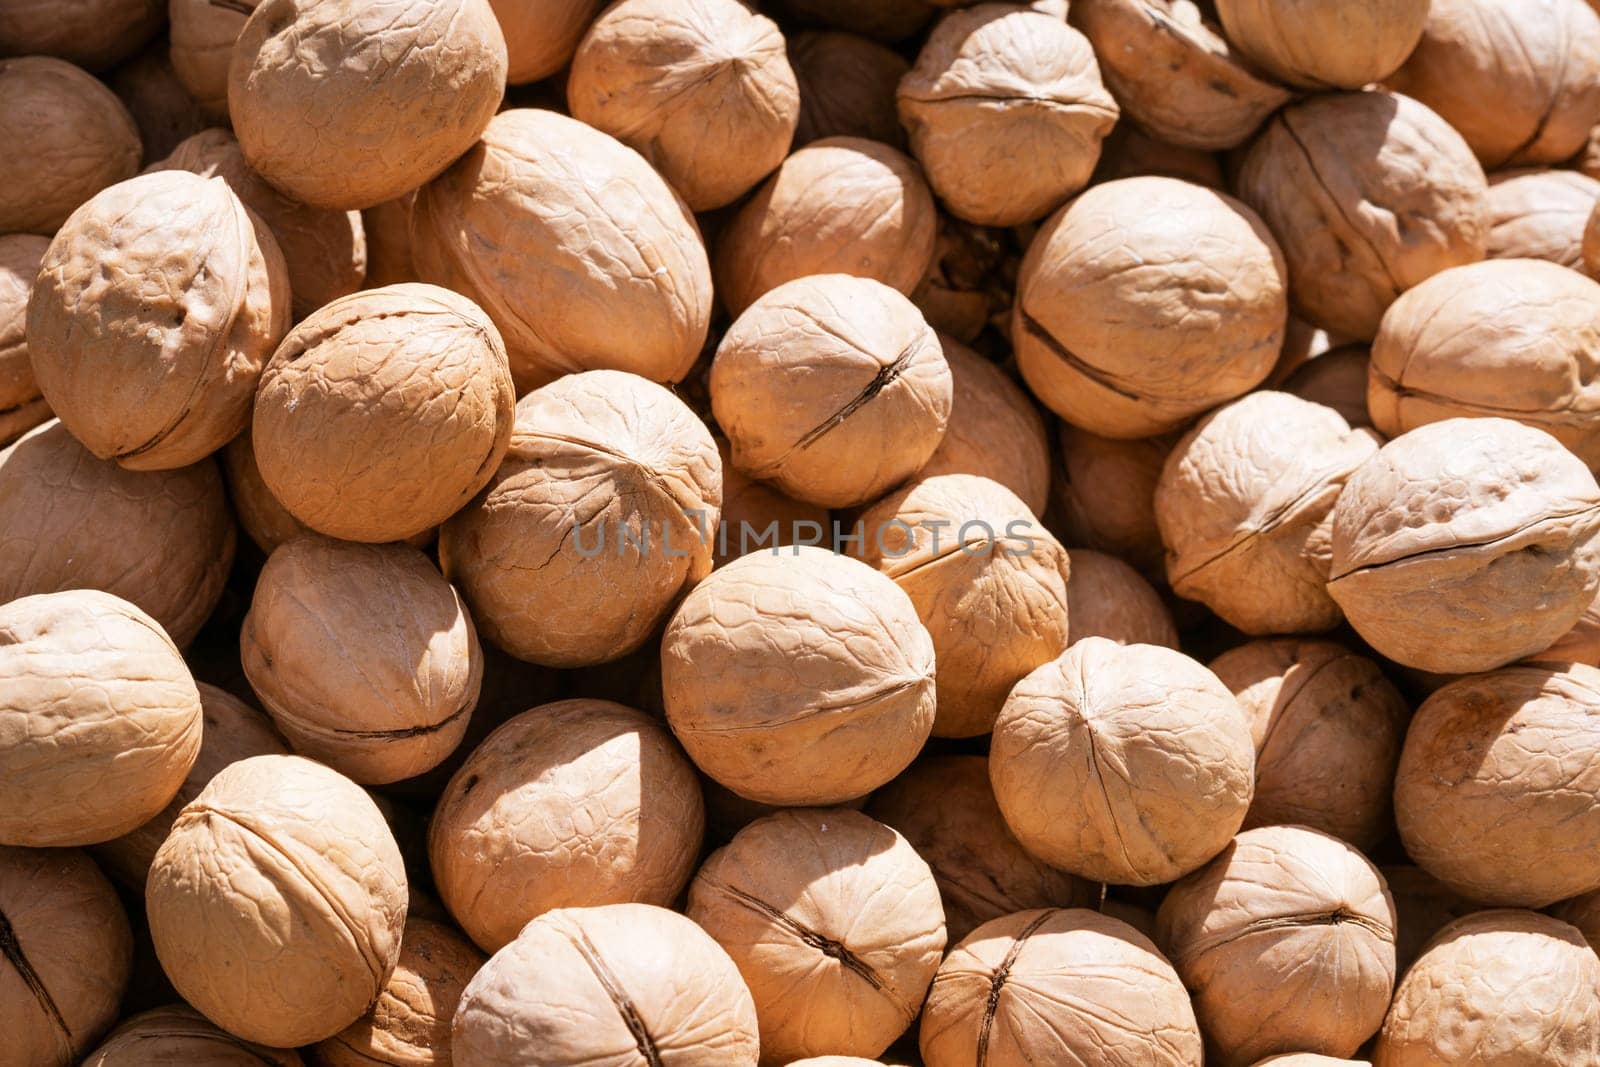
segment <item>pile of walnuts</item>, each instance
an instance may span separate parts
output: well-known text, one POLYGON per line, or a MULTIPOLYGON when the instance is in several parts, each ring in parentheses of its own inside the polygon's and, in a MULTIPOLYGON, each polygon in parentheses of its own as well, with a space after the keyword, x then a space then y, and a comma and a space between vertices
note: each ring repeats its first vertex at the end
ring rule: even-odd
POLYGON ((0 1065, 445 1067, 1600 1067, 1600 0, 8 0, 0 3, 0 1065))

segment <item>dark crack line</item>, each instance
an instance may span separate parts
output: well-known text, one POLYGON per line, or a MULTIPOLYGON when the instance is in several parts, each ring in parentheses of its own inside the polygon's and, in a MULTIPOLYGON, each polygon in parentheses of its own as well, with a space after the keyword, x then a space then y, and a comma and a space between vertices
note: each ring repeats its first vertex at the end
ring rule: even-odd
POLYGON ((801 924, 782 911, 753 895, 725 883, 716 882, 717 888, 741 904, 763 915, 808 946, 837 961, 842 966, 859 977, 876 991, 888 993, 884 982, 870 966, 841 942, 828 937, 801 924))
POLYGON ((48 1015, 65 1045, 68 1059, 73 1059, 73 1040, 71 1030, 42 980, 24 953, 9 918, 0 910, 0 955, 8 961, 31 992, 44 1012, 48 1015))
POLYGON ((659 1050, 638 1009, 593 944, 582 930, 578 929, 569 940, 587 964, 613 1003, 635 1042, 648 1067, 662 1067, 663 1061, 659 1050))
POLYGON ((1026 942, 1052 915, 1053 911, 1047 910, 1042 912, 1020 932, 991 979, 990 986, 981 1021, 974 1067, 986 1067, 986 1060, 993 1026, 1003 988, 1026 942))

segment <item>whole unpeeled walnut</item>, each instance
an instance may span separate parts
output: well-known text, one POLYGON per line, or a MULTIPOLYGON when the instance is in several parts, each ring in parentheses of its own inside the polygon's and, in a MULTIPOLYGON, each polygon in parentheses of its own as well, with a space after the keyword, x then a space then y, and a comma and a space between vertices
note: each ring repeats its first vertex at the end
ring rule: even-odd
POLYGON ((1075 642, 1090 637, 1101 637, 1123 644, 1160 645, 1175 649, 1179 647, 1179 637, 1171 614, 1160 595, 1136 569, 1117 557, 1091 550, 1074 548, 1070 553, 1071 568, 1067 588, 1071 638, 1075 642))
POLYGON ((788 39, 788 52, 800 93, 800 111, 793 144, 800 148, 822 138, 845 136, 871 139, 896 147, 904 147, 905 135, 898 118, 895 99, 898 83, 911 66, 900 54, 866 38, 842 32, 803 32, 788 39))
POLYGON ((69 4, 46 0, 13 0, 0 11, 0 55, 39 55, 59 57, 90 70, 102 71, 132 54, 162 27, 166 6, 161 0, 73 0, 69 4))
POLYGON ((1377 845, 1389 831, 1390 797, 1410 707, 1373 661, 1332 642, 1285 639, 1254 641, 1224 653, 1208 666, 1230 688, 1249 718, 1256 751, 1255 792, 1244 827, 1296 824, 1318 829, 1365 849, 1377 845))
POLYGON ((207 179, 181 170, 145 174, 100 192, 67 220, 47 250, 29 301, 27 331, 30 356, 39 387, 55 414, 92 453, 133 470, 165 470, 192 464, 220 448, 249 424, 250 406, 262 366, 290 324, 290 297, 286 266, 273 235, 220 178, 207 179))
POLYGON ((1213 412, 1181 439, 1168 457, 1155 493, 1155 511, 1166 547, 1166 574, 1176 594, 1203 602, 1224 620, 1250 635, 1325 631, 1340 623, 1340 609, 1326 591, 1330 560, 1329 538, 1334 505, 1349 476, 1379 449, 1371 432, 1353 429, 1334 411, 1283 392, 1255 392, 1213 412))
POLYGON ((1350 1057, 1381 1025, 1395 980, 1395 907, 1379 871, 1355 849, 1331 836, 1304 827, 1272 826, 1244 832, 1207 866, 1179 882, 1167 895, 1158 913, 1157 943, 1163 946, 1191 993, 1212 1061, 1225 1067, 1244 1067, 1271 1053, 1300 1050, 1350 1057))
POLYGON ((1600 181, 1572 170, 1519 169, 1491 175, 1488 196, 1490 227, 1486 254, 1492 259, 1542 259, 1578 270, 1583 270, 1583 239, 1589 218, 1600 201, 1600 181))
POLYGON ((1065 423, 1061 425, 1059 441, 1063 461, 1057 469, 1061 479, 1052 486, 1053 506, 1060 513, 1064 539, 1070 545, 1084 545, 1124 559, 1147 575, 1162 575, 1165 550, 1154 510, 1154 493, 1166 460, 1177 438, 1173 436, 1126 440, 1101 437, 1065 423))
POLYGON ((663 908, 641 904, 615 904, 597 907, 559 909, 528 923, 512 941, 479 970, 463 992, 452 1027, 451 1054, 459 1067, 524 1067, 529 1064, 570 1067, 592 1064, 647 1065, 671 1063, 756 1067, 761 1047, 752 997, 727 953, 693 921, 663 908))
POLYGON ((483 660, 473 625, 458 595, 420 551, 402 544, 360 545, 312 535, 292 539, 273 552, 262 570, 239 638, 242 667, 258 697, 293 748, 364 784, 389 783, 424 773, 444 760, 462 740, 481 687, 483 660))
POLYGON ((1463 895, 1489 904, 1540 907, 1600 888, 1600 684, 1600 669, 1576 663, 1558 669, 1516 666, 1455 681, 1437 690, 1420 706, 1405 739, 1394 791, 1396 821, 1408 854, 1427 871, 1463 895))
POLYGON ((929 865, 939 889, 949 938, 953 944, 987 921, 1027 909, 1088 905, 1092 886, 1039 861, 1024 850, 1005 825, 990 786, 986 759, 981 756, 958 755, 925 757, 872 796, 865 812, 898 832, 929 865))
POLYGON ((858 812, 836 808, 784 811, 753 822, 706 860, 690 887, 687 914, 730 954, 754 997, 764 1063, 779 1063, 827 1052, 877 1057, 915 1020, 946 944, 944 917, 934 875, 905 839, 888 827, 858 812))
POLYGON ((0 142, 8 146, 0 164, 0 233, 21 231, 51 236, 77 207, 108 186, 135 175, 142 155, 139 132, 126 108, 106 86, 76 66, 51 57, 29 56, 0 60, 0 142))
POLYGON ((1578 1064, 1600 1061, 1600 961, 1575 927, 1555 919, 1529 911, 1497 910, 1473 914, 1448 925, 1404 976, 1377 1041, 1373 1057, 1374 1067, 1427 1067, 1457 1063, 1578 1064))
POLYGON ((398 847, 380 812, 365 791, 331 769, 297 756, 262 755, 240 761, 222 770, 182 812, 154 860, 146 887, 146 904, 154 946, 168 978, 182 997, 214 1022, 239 1037, 277 1047, 300 1046, 332 1036, 361 1017, 384 989, 398 958, 407 902, 407 881, 398 847))
POLYGON ((1381 91, 1318 95, 1278 112, 1247 152, 1235 184, 1240 198, 1258 211, 1284 248, 1295 311, 1311 324, 1352 339, 1371 339, 1386 308, 1403 292, 1444 269, 1483 259, 1489 228, 1486 178, 1466 142, 1438 114, 1409 97, 1381 91))
POLYGON ((90 455, 57 420, 34 429, 0 453, 0 603, 29 594, 80 588, 100 589, 133 603, 153 617, 180 647, 189 645, 220 598, 233 558, 237 537, 220 474, 214 461, 158 473, 130 471, 90 455))
POLYGON ((720 343, 710 371, 711 403, 717 422, 729 438, 734 464, 750 476, 770 481, 794 498, 829 507, 853 507, 876 499, 925 465, 943 440, 952 404, 951 376, 937 337, 910 300, 881 282, 839 273, 796 279, 763 295, 735 320, 720 343))
POLYGON ((530 920, 555 909, 632 902, 672 906, 692 873, 702 840, 704 811, 697 775, 665 728, 643 713, 606 700, 576 699, 547 704, 514 717, 491 734, 451 778, 432 821, 429 843, 432 871, 442 899, 460 925, 485 951, 500 951, 530 920))
POLYGON ((580 122, 549 111, 517 108, 495 116, 475 148, 417 195, 412 218, 412 253, 420 276, 466 295, 486 310, 504 335, 519 393, 563 375, 590 369, 620 369, 665 383, 683 379, 698 357, 706 337, 712 306, 710 269, 694 220, 672 189, 634 150, 580 122))
POLYGON ((273 1048, 242 1040, 218 1027, 188 1005, 175 1004, 150 1010, 125 1018, 83 1062, 83 1067, 133 1067, 161 1063, 183 1063, 206 1067, 301 1067, 304 1062, 295 1050, 273 1048))
POLYGON ((1249 724, 1237 701, 1213 674, 1178 651, 1149 645, 1123 646, 1102 638, 1087 638, 1017 683, 996 722, 990 752, 990 773, 997 801, 1008 826, 1028 851, 1049 864, 1091 880, 1134 885, 1158 885, 1194 871, 1225 847, 1241 824, 1251 801, 1254 763, 1249 724))
POLYGON ((567 66, 585 32, 603 6, 602 0, 488 0, 504 35, 508 56, 507 82, 514 86, 545 79, 567 66))
POLYGON ((1011 226, 1041 218, 1087 184, 1100 155, 1100 144, 1117 120, 1119 107, 1104 87, 1091 43, 1062 19, 1015 4, 985 3, 946 14, 934 29, 897 91, 898 110, 912 149, 945 207, 959 218, 986 226, 1011 226))
POLYGON ((696 212, 722 207, 744 194, 785 159, 801 111, 798 87, 777 24, 736 0, 621 0, 608 6, 590 28, 575 52, 567 85, 567 102, 573 117, 617 138, 642 154, 696 212))
POLYGON ((26 307, 41 262, 49 243, 46 238, 27 234, 0 235, 0 448, 50 417, 49 405, 42 399, 29 359, 25 333, 26 307))
POLYGON ((1275 240, 1252 210, 1222 193, 1169 178, 1145 177, 1110 182, 1090 189, 1049 220, 1033 240, 1021 267, 1013 330, 1018 368, 1038 399, 1065 420, 1095 433, 1118 438, 1147 437, 1179 428, 1195 415, 1255 388, 1270 372, 1282 347, 1287 311, 1284 259, 1275 240))
POLYGON ((439 554, 446 576, 460 585, 485 636, 517 657, 549 666, 572 667, 612 662, 640 647, 655 630, 685 588, 709 572, 721 501, 720 458, 710 432, 689 407, 666 389, 637 376, 616 371, 594 371, 567 376, 526 396, 517 406, 510 447, 484 492, 442 528, 439 554))
POLYGON ((837 137, 815 142, 790 156, 719 234, 714 265, 720 300, 737 317, 759 297, 783 284, 810 275, 837 273, 873 278, 908 296, 923 278, 934 255, 939 215, 919 168, 908 156, 885 144, 854 137, 837 137))
POLYGON ((847 546, 850 553, 894 580, 911 600, 932 639, 938 671, 934 735, 944 737, 969 737, 988 733, 1013 686, 1026 674, 1060 654, 1068 646, 1067 553, 1018 498, 997 482, 965 473, 921 478, 880 501, 862 515, 855 531, 862 539, 847 546))
POLYGON ((1398 918, 1396 951, 1397 959, 1397 974, 1404 974, 1441 929, 1463 916, 1484 910, 1482 905, 1463 897, 1420 868, 1409 864, 1400 866, 1384 866, 1381 870, 1396 906, 1398 918))
POLYGON ((228 112, 247 162, 270 183, 303 203, 334 210, 362 209, 398 197, 435 177, 472 146, 498 108, 506 81, 507 59, 504 37, 487 0, 262 0, 239 33, 228 68, 228 112))
POLYGON ((1406 666, 1442 674, 1486 671, 1543 650, 1573 627, 1595 596, 1600 580, 1600 489, 1584 464, 1547 433, 1505 419, 1455 418, 1423 426, 1391 441, 1351 476, 1334 509, 1329 592, 1360 635, 1380 654, 1406 666))
POLYGON ((1366 344, 1341 345, 1303 362, 1287 376, 1279 387, 1282 391, 1334 410, 1353 428, 1371 428, 1372 421, 1367 404, 1370 352, 1366 344))
POLYGON ((1600 20, 1583 0, 1533 0, 1513 10, 1491 0, 1432 0, 1422 40, 1406 62, 1388 81, 1391 88, 1425 102, 1461 133, 1486 168, 1565 161, 1581 149, 1600 118, 1600 20))
POLYGON ((164 158, 183 140, 215 124, 178 81, 167 55, 164 41, 158 41, 145 48, 140 54, 108 75, 107 82, 130 113, 140 133, 144 161, 154 161, 164 158))
POLYGON ((977 1062, 992 1067, 1019 1067, 1047 1063, 1091 1063, 1105 1067, 1136 1067, 1157 1063, 1174 1067, 1198 1067, 1202 1062, 1201 1037, 1189 999, 1175 971, 1150 940, 1122 921, 1084 909, 1020 911, 985 923, 956 945, 937 972, 921 1020, 919 1044, 926 1067, 966 1067, 977 1062))
POLYGON ((1593 469, 1600 464, 1600 384, 1594 380, 1592 349, 1600 310, 1600 283, 1559 265, 1538 260, 1518 259, 1487 261, 1442 272, 1400 297, 1385 316, 1372 346, 1367 404, 1376 428, 1391 438, 1426 424, 1454 417, 1498 415, 1547 431, 1593 469))
POLYGON ((347 540, 378 542, 402 540, 434 527, 461 509, 494 475, 512 435, 515 395, 505 349, 495 328, 483 310, 461 295, 431 285, 403 284, 353 294, 321 308, 287 335, 262 373, 250 430, 256 463, 267 489, 295 518, 314 530, 347 540))
POLYGON ((0 606, 0 677, 7 679, 0 731, 8 739, 0 754, 0 843, 36 847, 82 845, 116 838, 153 817, 173 798, 195 759, 201 742, 201 700, 179 650, 154 619, 127 601, 95 590, 74 590, 19 598, 0 606))
POLYGON ((1357 4, 1326 0, 1216 0, 1217 13, 1229 40, 1250 60, 1270 76, 1290 86, 1309 90, 1358 89, 1392 75, 1406 60, 1421 39, 1429 12, 1430 0, 1386 0, 1357 4))
POLYGON ((182 86, 211 118, 221 120, 228 116, 228 72, 233 48, 252 10, 257 5, 256 0, 223 0, 169 0, 169 55, 172 68, 182 86))
POLYGON ((22 1067, 69 1067, 80 1059, 115 1020, 128 983, 134 945, 128 921, 114 888, 83 852, 71 849, 29 849, 0 846, 0 956, 6 963, 0 970, 0 1010, 4 1010, 7 1061, 22 1067))
POLYGON ((668 624, 662 645, 662 681, 666 715, 673 731, 701 771, 748 799, 779 805, 839 804, 886 784, 911 763, 928 737, 935 718, 934 646, 910 598, 890 579, 857 561, 817 547, 755 551, 716 571, 691 592, 668 624))

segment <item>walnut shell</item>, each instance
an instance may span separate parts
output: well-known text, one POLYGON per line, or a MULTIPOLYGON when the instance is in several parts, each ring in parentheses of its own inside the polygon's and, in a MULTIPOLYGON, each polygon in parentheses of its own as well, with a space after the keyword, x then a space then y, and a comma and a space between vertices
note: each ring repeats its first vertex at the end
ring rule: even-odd
POLYGON ((397 962, 407 902, 407 881, 398 847, 380 812, 364 790, 332 770, 297 756, 261 755, 242 760, 222 770, 182 812, 151 866, 145 896, 151 932, 162 966, 180 995, 214 1022, 239 1037, 279 1048, 327 1039, 357 1020, 381 993, 397 962))
POLYGON ((891 44, 906 39, 919 30, 932 18, 938 9, 925 0, 873 0, 868 5, 852 0, 775 0, 775 4, 802 24, 852 32, 891 44))
POLYGON ((1282 345, 1287 314, 1284 256, 1254 211, 1225 194, 1173 179, 1146 176, 1094 186, 1050 219, 1031 242, 1019 274, 1013 333, 1019 370, 1036 396, 1060 417, 1091 432, 1118 438, 1147 437, 1177 429, 1197 414, 1255 388, 1271 371, 1282 345))
POLYGON ((1087 638, 1017 683, 996 723, 990 753, 991 781, 1006 823, 1029 852, 1054 866, 1091 880, 1136 885, 1158 885, 1198 869, 1227 845, 1246 815, 1252 796, 1253 754, 1249 727, 1242 709, 1216 676, 1178 651, 1149 645, 1122 646, 1101 638, 1087 638))
POLYGON ((1068 554, 1019 499, 999 483, 971 475, 951 474, 916 480, 863 512, 856 530, 862 539, 847 546, 849 553, 891 578, 910 598, 933 642, 937 670, 935 737, 970 737, 988 733, 1014 685, 1030 672, 1061 654, 1069 643, 1068 587, 1068 554))
POLYGON ((985 3, 948 13, 938 22, 897 91, 897 106, 913 152, 946 209, 961 219, 987 226, 1010 226, 1042 218, 1087 184, 1100 156, 1100 143, 1118 119, 1118 105, 1102 84, 1099 66, 1089 40, 1060 19, 1015 4, 985 3))
POLYGON ((134 472, 92 456, 54 419, 0 451, 0 603, 26 595, 76 588, 98 588, 131 602, 152 616, 181 648, 189 645, 218 601, 232 563, 237 537, 217 465, 210 461, 172 471, 134 472))
POLYGON ((474 627, 459 597, 422 553, 404 544, 358 545, 312 535, 293 539, 274 551, 261 571, 239 640, 242 667, 257 696, 295 750, 330 766, 361 784, 389 783, 424 773, 444 760, 461 742, 480 691, 484 663, 474 627))
POLYGON ((1403 665, 1438 673, 1484 672, 1546 648, 1574 625, 1600 588, 1600 488, 1583 463, 1547 434, 1507 419, 1450 419, 1420 427, 1388 443, 1351 476, 1334 509, 1329 592, 1362 637, 1380 654, 1403 665))
POLYGON ((793 143, 798 149, 823 138, 840 137, 868 138, 901 149, 906 143, 896 108, 895 93, 900 80, 911 66, 900 54, 864 37, 842 32, 802 32, 788 39, 788 52, 799 91, 800 109, 793 143))
POLYGON ((1335 410, 1352 429, 1372 429, 1372 421, 1367 402, 1370 350, 1365 344, 1350 344, 1331 349, 1303 362, 1286 377, 1279 387, 1282 391, 1335 410))
POLYGON ((127 918, 115 890, 85 854, 73 849, 28 849, 0 846, 0 955, 6 963, 0 970, 0 1001, 6 1019, 6 1060, 21 1067, 68 1067, 78 1061, 117 1018, 119 1004, 127 988, 134 946, 127 918))
POLYGON ((1379 450, 1370 432, 1352 429, 1336 412, 1283 392, 1256 392, 1214 411, 1179 441, 1167 459, 1155 493, 1156 515, 1166 547, 1166 573, 1175 593, 1204 603, 1232 626, 1253 635, 1325 631, 1340 623, 1341 612, 1326 590, 1331 555, 1329 545, 1333 506, 1350 475, 1379 450))
POLYGON ((782 162, 790 147, 800 112, 799 90, 777 24, 736 0, 621 0, 608 6, 591 26, 574 54, 566 92, 571 115, 639 151, 697 212, 722 207, 739 198, 782 162))
POLYGON ((1064 539, 1068 544, 1083 545, 1122 558, 1145 574, 1164 576, 1164 549, 1155 513, 1154 494, 1167 457, 1178 439, 1174 435, 1132 440, 1105 438, 1063 423, 1058 440, 1063 461, 1056 469, 1061 476, 1051 491, 1061 514, 1064 539))
POLYGON ((1165 948, 1191 994, 1209 1050, 1207 1061, 1225 1067, 1242 1067, 1272 1053, 1307 1050, 1337 1057, 1350 1057, 1381 1025, 1395 981, 1395 908, 1381 874, 1364 856, 1340 840, 1304 827, 1276 826, 1246 831, 1206 867, 1174 885, 1158 911, 1157 943, 1165 948))
POLYGON ((285 264, 273 235, 223 182, 177 170, 142 175, 102 191, 71 215, 47 250, 29 301, 27 331, 30 355, 39 387, 57 416, 92 453, 133 470, 165 470, 192 464, 218 450, 249 424, 250 404, 264 363, 290 324, 289 284, 285 264))
POLYGON ((451 1044, 453 1059, 465 1067, 522 1067, 534 1063, 551 1067, 577 1067, 604 1062, 623 1064, 674 1063, 756 1067, 759 1049, 756 1013, 750 994, 728 955, 692 921, 663 908, 641 904, 614 904, 597 907, 560 909, 532 921, 469 982, 456 1013, 451 1044))
POLYGON ((814 546, 754 552, 716 571, 689 594, 668 625, 662 644, 662 678, 666 715, 674 732, 700 770, 746 798, 779 805, 838 803, 862 795, 890 781, 912 761, 929 735, 935 716, 934 646, 910 599, 893 581, 859 562, 814 546))
POLYGON ((1461 896, 1418 866, 1384 866, 1381 870, 1396 906, 1398 918, 1396 951, 1397 955, 1397 974, 1404 975, 1438 932, 1455 920, 1483 909, 1483 905, 1461 896))
POLYGON ((1491 415, 1511 418, 1549 433, 1592 468, 1600 465, 1600 383, 1594 382, 1592 349, 1600 340, 1600 283, 1551 262, 1521 259, 1487 261, 1442 272, 1400 297, 1386 314, 1372 346, 1367 404, 1376 427, 1390 437, 1447 418, 1491 415))
POLYGON ((262 0, 238 35, 228 69, 229 115, 247 162, 269 182, 304 204, 335 210, 363 209, 401 195, 438 176, 477 141, 500 103, 507 75, 506 43, 487 0, 262 0))
POLYGON ((753 995, 760 1028, 762 1063, 781 1062, 827 1052, 878 1057, 916 1018, 947 941, 938 887, 928 866, 901 835, 861 813, 835 808, 784 811, 753 822, 707 859, 690 886, 687 915, 708 932, 733 959, 753 995))
POLYGON ((1199 1067, 1202 1061, 1201 1037, 1188 999, 1176 973, 1150 940, 1123 922, 1084 909, 1023 911, 987 922, 956 945, 939 969, 930 992, 920 1028, 920 1045, 926 1067, 961 1067, 978 1062, 993 1067, 1019 1067, 1039 1063, 1091 1063, 1101 1067, 1136 1067, 1157 1063, 1174 1067, 1199 1067))
POLYGON ((258 0, 168 0, 170 62, 178 81, 211 119, 224 120, 228 115, 228 72, 233 48, 258 0))
POLYGON ((1117 557, 1091 550, 1074 548, 1070 552, 1070 575, 1067 586, 1071 639, 1075 642, 1091 637, 1105 638, 1126 645, 1144 644, 1179 649, 1179 637, 1173 618, 1161 596, 1137 570, 1117 557))
POLYGON ((361 211, 363 229, 367 245, 367 270, 365 284, 366 288, 376 288, 404 282, 419 281, 412 254, 410 230, 415 198, 412 193, 361 211))
POLYGON ((1219 190, 1225 190, 1225 181, 1219 158, 1216 154, 1199 149, 1172 144, 1146 134, 1125 116, 1103 143, 1101 158, 1094 176, 1094 184, 1139 176, 1159 176, 1177 179, 1219 190))
POLYGON ((337 538, 373 542, 404 540, 439 524, 465 506, 494 475, 513 433, 515 394, 503 343, 485 312, 464 297, 432 285, 404 284, 352 294, 324 307, 288 333, 262 374, 251 429, 255 459, 264 484, 285 509, 308 527, 337 538))
POLYGON ((872 796, 865 813, 896 830, 929 865, 939 889, 949 939, 956 942, 990 920, 1032 908, 1088 906, 1094 886, 1044 864, 1025 851, 1006 826, 994 798, 984 756, 925 756, 872 796))
POLYGON ((598 131, 553 112, 516 108, 493 118, 478 145, 417 195, 412 220, 412 252, 419 275, 466 295, 484 307, 505 337, 519 394, 568 373, 600 368, 626 370, 663 383, 686 376, 704 344, 712 307, 710 268, 693 218, 673 191, 636 152, 598 131))
POLYGON ((1487 254, 1491 259, 1538 258, 1578 270, 1583 270, 1583 238, 1588 221, 1600 198, 1600 181, 1572 170, 1517 169, 1490 175, 1488 201, 1490 220, 1487 254))
POLYGON ((585 32, 604 5, 602 0, 488 0, 503 32, 508 54, 507 81, 514 86, 535 82, 557 73, 567 66, 585 32))
POLYGON ((1391 0, 1354 4, 1333 0, 1216 0, 1217 13, 1229 40, 1263 71, 1280 82, 1299 88, 1319 91, 1333 89, 1358 90, 1393 74, 1416 48, 1428 19, 1430 0, 1391 0))
POLYGON ((1446 926, 1401 982, 1375 1048, 1373 1067, 1422 1067, 1470 1062, 1516 1064, 1580 1064, 1600 1061, 1600 961, 1572 925, 1533 912, 1500 910, 1477 913, 1446 926))
POLYGON ((878 281, 839 274, 811 276, 783 284, 758 299, 731 325, 718 348, 710 373, 711 404, 716 420, 730 440, 735 465, 749 475, 770 482, 797 499, 829 507, 847 507, 871 502, 918 470, 931 458, 944 437, 952 402, 951 376, 936 335, 910 300, 878 281))
POLYGON ((684 403, 667 390, 640 377, 616 371, 592 371, 565 377, 524 397, 519 403, 509 451, 482 494, 442 528, 439 553, 446 575, 461 587, 487 639, 520 658, 550 666, 572 667, 611 662, 643 646, 686 587, 708 573, 721 502, 720 460, 709 430, 684 403))
POLYGON ((814 534, 819 537, 832 532, 830 513, 827 509, 795 500, 768 484, 751 479, 732 465, 729 447, 724 439, 717 439, 722 476, 722 500, 721 519, 716 531, 714 566, 723 566, 757 548, 790 547, 814 534))
POLYGON ((298 1052, 246 1042, 214 1025, 188 1005, 176 1004, 147 1011, 125 1018, 83 1062, 83 1067, 145 1067, 150 1064, 179 1063, 202 1067, 304 1067, 298 1052))
POLYGON ((1542 652, 1527 657, 1530 661, 1548 663, 1561 663, 1576 662, 1600 668, 1600 593, 1590 604, 1571 630, 1542 652))
POLYGON ((1407 734, 1394 790, 1396 817, 1407 853, 1423 868, 1462 895, 1494 905, 1541 907, 1600 888, 1600 709, 1600 669, 1574 663, 1557 670, 1521 665, 1458 680, 1437 690, 1421 705, 1407 734))
POLYGON ((948 216, 941 216, 934 257, 927 274, 912 293, 912 298, 934 329, 971 344, 991 323, 1002 335, 1006 330, 1020 256, 1013 254, 1013 233, 969 224, 948 216))
POLYGON ((1567 902, 1552 910, 1554 917, 1571 924, 1577 928, 1592 948, 1600 943, 1600 892, 1583 895, 1567 902))
MULTIPOLYGON (((128 110, 105 85, 71 64, 41 55, 0 60, 0 142, 8 147, 0 166, 0 232, 30 232, 49 236, 56 231, 74 210, 101 190, 133 176, 138 169, 142 150, 139 132, 128 110)), ((42 5, 56 11, 58 4, 42 5)))
POLYGON ((925 276, 934 254, 938 228, 938 212, 919 168, 909 157, 887 145, 851 136, 818 141, 792 154, 738 212, 719 235, 714 266, 718 296, 734 317, 740 315, 758 298, 785 283, 811 275, 837 273, 872 278, 908 296, 925 276))
POLYGON ((0 11, 0 56, 55 56, 92 71, 107 69, 137 51, 141 45, 161 29, 167 5, 158 0, 13 0, 0 11))
POLYGON ((1285 639, 1254 641, 1229 651, 1212 661, 1208 666, 1233 693, 1249 718, 1256 751, 1255 793, 1244 823, 1245 828, 1286 824, 1307 825, 1366 849, 1379 844, 1390 830, 1390 798, 1410 708, 1374 662, 1332 642, 1285 639))
POLYGON ((662 724, 640 712, 608 701, 577 699, 545 704, 506 721, 479 746, 455 774, 440 799, 430 830, 429 848, 433 875, 443 900, 463 929, 488 952, 500 951, 531 920, 552 910, 631 902, 671 907, 692 875, 703 833, 704 811, 697 776, 662 724))
POLYGON ((1374 337, 1383 314, 1400 294, 1442 270, 1484 258, 1489 227, 1486 177, 1465 141, 1438 114, 1409 97, 1381 91, 1319 95, 1284 109, 1270 122, 1246 154, 1235 185, 1240 198, 1260 213, 1284 249, 1295 312, 1313 325, 1358 341, 1374 337))
POLYGON ((50 242, 46 238, 27 234, 8 234, 0 237, 0 447, 10 443, 23 433, 52 417, 48 403, 42 399, 29 359, 25 329, 27 303, 41 262, 50 242))
POLYGON ((1580 150, 1600 118, 1600 20, 1583 0, 1531 0, 1512 9, 1491 0, 1431 0, 1425 32, 1409 59, 1387 82, 1392 88, 1424 102, 1458 130, 1486 168, 1565 161, 1580 150))

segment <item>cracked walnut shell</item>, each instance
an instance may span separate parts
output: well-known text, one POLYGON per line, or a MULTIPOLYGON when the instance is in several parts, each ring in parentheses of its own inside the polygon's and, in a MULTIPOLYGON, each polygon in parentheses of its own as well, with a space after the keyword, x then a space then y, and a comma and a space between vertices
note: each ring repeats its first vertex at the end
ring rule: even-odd
POLYGON ((1600 200, 1600 181, 1577 171, 1553 169, 1516 169, 1489 176, 1488 204, 1491 221, 1486 253, 1490 259, 1541 259, 1583 271, 1583 241, 1589 219, 1600 200))
POLYGON ((1071 569, 1067 589, 1071 640, 1075 642, 1091 637, 1102 637, 1125 645, 1142 644, 1179 648, 1179 637, 1172 615, 1160 594, 1136 569, 1116 556, 1085 549, 1074 548, 1070 552, 1071 569))
POLYGON ((302 1067, 304 1062, 295 1050, 275 1049, 242 1040, 218 1027, 188 1005, 175 1004, 139 1013, 122 1021, 83 1063, 83 1067, 144 1067, 151 1064, 181 1063, 204 1067, 302 1067))

